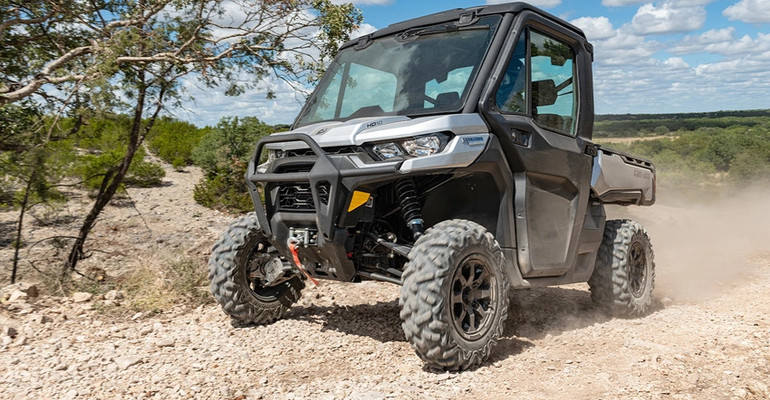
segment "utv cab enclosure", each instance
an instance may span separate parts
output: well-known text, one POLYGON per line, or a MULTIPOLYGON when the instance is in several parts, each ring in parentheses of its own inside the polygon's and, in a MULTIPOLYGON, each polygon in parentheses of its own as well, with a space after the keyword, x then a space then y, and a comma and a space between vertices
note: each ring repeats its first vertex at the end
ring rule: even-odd
POLYGON ((604 204, 651 205, 655 200, 655 171, 651 162, 598 146, 591 141, 594 118, 591 64, 594 50, 580 29, 526 3, 512 3, 446 11, 396 24, 344 44, 290 130, 260 140, 245 177, 256 211, 234 221, 215 245, 210 260, 211 291, 235 325, 268 324, 278 319, 298 298, 306 280, 327 279, 345 281, 379 280, 402 285, 400 300, 402 326, 408 341, 427 364, 440 369, 461 370, 483 363, 501 334, 508 311, 508 289, 589 282, 593 301, 610 312, 631 315, 643 314, 650 304, 654 278, 653 252, 645 230, 632 220, 606 220, 604 204))

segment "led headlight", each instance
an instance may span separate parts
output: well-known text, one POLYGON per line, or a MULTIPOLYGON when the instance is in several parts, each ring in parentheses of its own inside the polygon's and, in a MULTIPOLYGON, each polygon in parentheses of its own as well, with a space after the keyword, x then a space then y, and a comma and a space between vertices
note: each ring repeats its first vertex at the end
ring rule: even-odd
POLYGON ((442 141, 437 135, 431 135, 407 140, 402 143, 403 147, 407 154, 416 157, 431 155, 436 153, 442 148, 442 141))
POLYGON ((438 133, 428 135, 389 142, 375 144, 369 149, 381 160, 388 160, 394 158, 406 158, 427 156, 435 154, 443 150, 449 140, 449 135, 442 133, 438 133))
POLYGON ((372 149, 382 160, 386 160, 395 157, 403 155, 403 152, 395 142, 390 142, 374 145, 372 149))
POLYGON ((285 154, 283 150, 277 149, 268 149, 268 156, 267 160, 268 162, 272 162, 276 160, 276 159, 283 158, 285 154))

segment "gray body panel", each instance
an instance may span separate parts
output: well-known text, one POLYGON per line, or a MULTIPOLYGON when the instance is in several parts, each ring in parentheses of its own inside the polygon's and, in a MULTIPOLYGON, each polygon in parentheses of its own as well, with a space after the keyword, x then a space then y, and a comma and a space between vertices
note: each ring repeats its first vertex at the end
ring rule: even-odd
POLYGON ((596 157, 594 157, 591 186, 598 198, 604 203, 647 205, 652 205, 655 201, 655 170, 651 163, 622 153, 600 148, 596 157))
MULTIPOLYGON (((367 143, 406 138, 440 132, 450 132, 456 135, 483 133, 490 132, 480 114, 472 113, 467 114, 458 114, 420 117, 413 119, 405 116, 371 117, 354 119, 343 122, 325 122, 301 127, 291 131, 278 133, 273 135, 281 135, 299 133, 308 134, 320 147, 351 146, 357 146, 367 143)), ((284 149, 307 148, 305 144, 301 142, 272 144, 267 148, 284 149)))

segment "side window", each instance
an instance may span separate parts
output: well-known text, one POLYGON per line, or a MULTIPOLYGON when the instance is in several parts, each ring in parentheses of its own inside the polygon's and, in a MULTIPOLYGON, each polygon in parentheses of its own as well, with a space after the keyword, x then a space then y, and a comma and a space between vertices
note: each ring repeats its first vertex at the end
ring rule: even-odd
POLYGON ((499 110, 504 113, 526 113, 526 100, 527 76, 525 67, 526 61, 527 45, 527 35, 522 33, 504 74, 500 85, 496 93, 496 104, 499 110))
POLYGON ((539 125, 570 134, 574 134, 575 119, 577 108, 576 93, 574 87, 574 67, 575 53, 569 45, 531 29, 530 34, 530 61, 532 96, 532 117, 539 125))
POLYGON ((348 117, 362 109, 373 107, 378 107, 384 112, 392 112, 396 95, 397 79, 394 74, 351 62, 349 74, 350 77, 356 77, 356 79, 348 78, 345 87, 345 91, 338 118, 343 118, 348 117))

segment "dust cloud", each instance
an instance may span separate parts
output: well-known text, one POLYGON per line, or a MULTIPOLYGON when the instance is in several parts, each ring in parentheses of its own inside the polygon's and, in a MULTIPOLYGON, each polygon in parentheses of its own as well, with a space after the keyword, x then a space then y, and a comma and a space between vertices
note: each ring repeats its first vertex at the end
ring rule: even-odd
POLYGON ((770 186, 757 184, 740 187, 699 188, 693 189, 659 188, 658 202, 653 207, 607 207, 607 219, 632 218, 643 224, 647 230, 652 242, 656 260, 656 296, 661 299, 667 298, 676 301, 688 301, 711 297, 727 291, 759 274, 769 274, 768 270, 760 268, 755 258, 770 258, 770 186))

